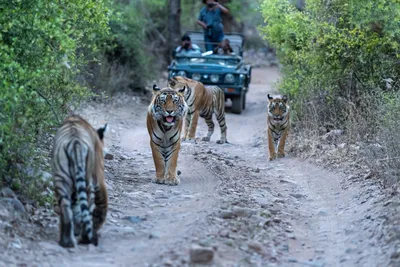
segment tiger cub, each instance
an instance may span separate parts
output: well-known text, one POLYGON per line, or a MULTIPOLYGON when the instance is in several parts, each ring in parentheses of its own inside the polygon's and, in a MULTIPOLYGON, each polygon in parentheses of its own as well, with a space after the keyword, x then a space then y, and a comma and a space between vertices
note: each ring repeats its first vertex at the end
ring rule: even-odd
POLYGON ((57 132, 54 141, 54 145, 52 153, 52 171, 54 179, 56 197, 60 210, 60 237, 59 244, 64 247, 72 247, 76 246, 76 241, 75 236, 80 236, 79 243, 98 245, 98 237, 97 232, 105 221, 108 207, 108 197, 104 175, 104 156, 103 152, 104 144, 103 140, 108 124, 96 130, 85 120, 81 117, 77 115, 72 115, 65 119, 62 125, 57 132))
POLYGON ((156 178, 152 181, 160 184, 177 185, 181 182, 177 177, 177 166, 178 156, 180 149, 180 138, 183 122, 183 118, 185 115, 187 110, 187 106, 183 96, 184 88, 177 92, 168 88, 161 89, 155 85, 153 87, 153 94, 151 102, 148 108, 147 117, 147 127, 150 138, 150 144, 156 171, 156 178))
POLYGON ((290 124, 289 120, 290 114, 289 110, 288 99, 286 95, 282 96, 275 96, 273 97, 268 94, 268 101, 269 99, 268 108, 267 122, 268 126, 268 136, 269 158, 270 160, 274 160, 278 157, 285 157, 284 147, 286 139, 288 135, 290 124), (277 147, 278 153, 275 152, 277 147))
POLYGON ((209 141, 214 131, 214 123, 212 117, 214 113, 221 129, 221 138, 216 142, 220 144, 227 143, 227 128, 225 118, 225 95, 222 89, 217 86, 204 86, 201 82, 180 76, 172 77, 168 82, 168 87, 175 90, 179 90, 185 87, 184 96, 189 109, 185 122, 185 131, 183 140, 189 139, 190 140, 194 140, 199 116, 205 119, 208 129, 207 135, 201 139, 204 141, 209 141))

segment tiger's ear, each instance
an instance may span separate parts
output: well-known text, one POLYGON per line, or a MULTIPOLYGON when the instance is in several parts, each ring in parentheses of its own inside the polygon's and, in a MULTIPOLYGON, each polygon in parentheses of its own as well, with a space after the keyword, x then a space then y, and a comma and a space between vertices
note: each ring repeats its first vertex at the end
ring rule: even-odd
POLYGON ((153 86, 153 91, 160 91, 161 90, 155 83, 153 86))
POLYGON ((181 93, 184 93, 185 89, 186 91, 186 86, 185 86, 181 89, 179 89, 180 94, 181 93))
POLYGON ((269 100, 272 100, 274 98, 270 96, 270 95, 269 93, 267 96, 269 100))
POLYGON ((282 99, 286 104, 288 100, 288 99, 287 95, 284 95, 282 98, 282 99))
POLYGON ((108 131, 108 125, 107 122, 104 126, 97 129, 97 133, 100 139, 100 140, 104 140, 103 139, 105 135, 108 131))

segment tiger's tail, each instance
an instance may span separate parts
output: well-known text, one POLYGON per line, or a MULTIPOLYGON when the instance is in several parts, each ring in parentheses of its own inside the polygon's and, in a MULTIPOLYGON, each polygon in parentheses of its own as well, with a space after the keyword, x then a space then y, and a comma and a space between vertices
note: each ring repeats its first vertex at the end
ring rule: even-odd
POLYGON ((98 241, 94 238, 92 215, 94 207, 94 192, 93 185, 91 179, 86 179, 87 175, 86 170, 86 165, 89 152, 88 146, 84 143, 76 141, 69 144, 67 154, 69 158, 70 173, 73 178, 75 186, 76 192, 77 204, 80 208, 80 212, 81 234, 80 232, 81 238, 80 243, 89 243, 93 242, 96 246, 98 241), (89 187, 90 197, 88 201, 88 197, 87 189, 89 187), (89 207, 89 200, 91 202, 89 207))

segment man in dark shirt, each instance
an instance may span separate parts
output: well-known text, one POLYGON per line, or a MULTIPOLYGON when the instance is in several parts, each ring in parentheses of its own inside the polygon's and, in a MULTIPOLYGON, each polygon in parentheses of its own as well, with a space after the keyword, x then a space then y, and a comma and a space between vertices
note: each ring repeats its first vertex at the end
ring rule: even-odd
POLYGON ((204 39, 205 43, 206 51, 213 51, 216 46, 222 41, 224 37, 222 20, 221 16, 221 12, 227 14, 229 13, 228 9, 223 6, 214 0, 203 0, 203 3, 207 5, 201 9, 197 23, 203 27, 204 31, 204 39), (215 42, 217 44, 211 44, 215 42))

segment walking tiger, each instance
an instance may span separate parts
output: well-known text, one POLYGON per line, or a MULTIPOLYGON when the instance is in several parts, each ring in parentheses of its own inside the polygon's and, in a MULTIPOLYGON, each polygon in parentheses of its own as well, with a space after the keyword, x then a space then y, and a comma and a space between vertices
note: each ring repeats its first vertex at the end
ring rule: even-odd
POLYGON ((78 115, 72 115, 67 118, 57 132, 54 141, 54 145, 52 153, 52 171, 55 183, 55 193, 60 209, 60 237, 59 244, 64 247, 72 247, 76 246, 76 241, 75 236, 80 236, 79 243, 87 244, 91 243, 97 246, 98 242, 98 237, 97 232, 105 221, 108 207, 108 198, 104 175, 104 156, 103 152, 104 144, 103 139, 107 128, 107 124, 96 131, 88 122, 78 115))
POLYGON ((208 129, 207 136, 202 138, 203 141, 209 141, 214 131, 214 123, 212 119, 213 114, 215 114, 221 130, 221 138, 216 142, 220 144, 227 143, 227 128, 225 118, 225 96, 223 90, 217 86, 204 86, 201 82, 180 76, 175 76, 168 81, 168 87, 175 90, 179 90, 186 87, 184 91, 185 100, 188 106, 188 113, 185 122, 185 131, 183 140, 189 139, 190 140, 194 140, 199 116, 205 119, 208 129))
POLYGON ((274 160, 278 157, 285 157, 284 149, 286 138, 287 138, 290 126, 290 114, 289 110, 288 99, 286 95, 282 96, 275 96, 273 97, 268 94, 268 113, 267 117, 269 157, 270 160, 274 160), (276 148, 279 151, 276 154, 276 148))
POLYGON ((162 184, 177 185, 181 182, 177 177, 178 173, 176 169, 180 147, 180 137, 183 123, 183 119, 187 111, 187 107, 183 95, 184 88, 177 92, 171 89, 167 88, 160 89, 157 85, 153 85, 153 96, 147 112, 147 127, 150 138, 150 144, 156 171, 156 176, 153 182, 162 184))

